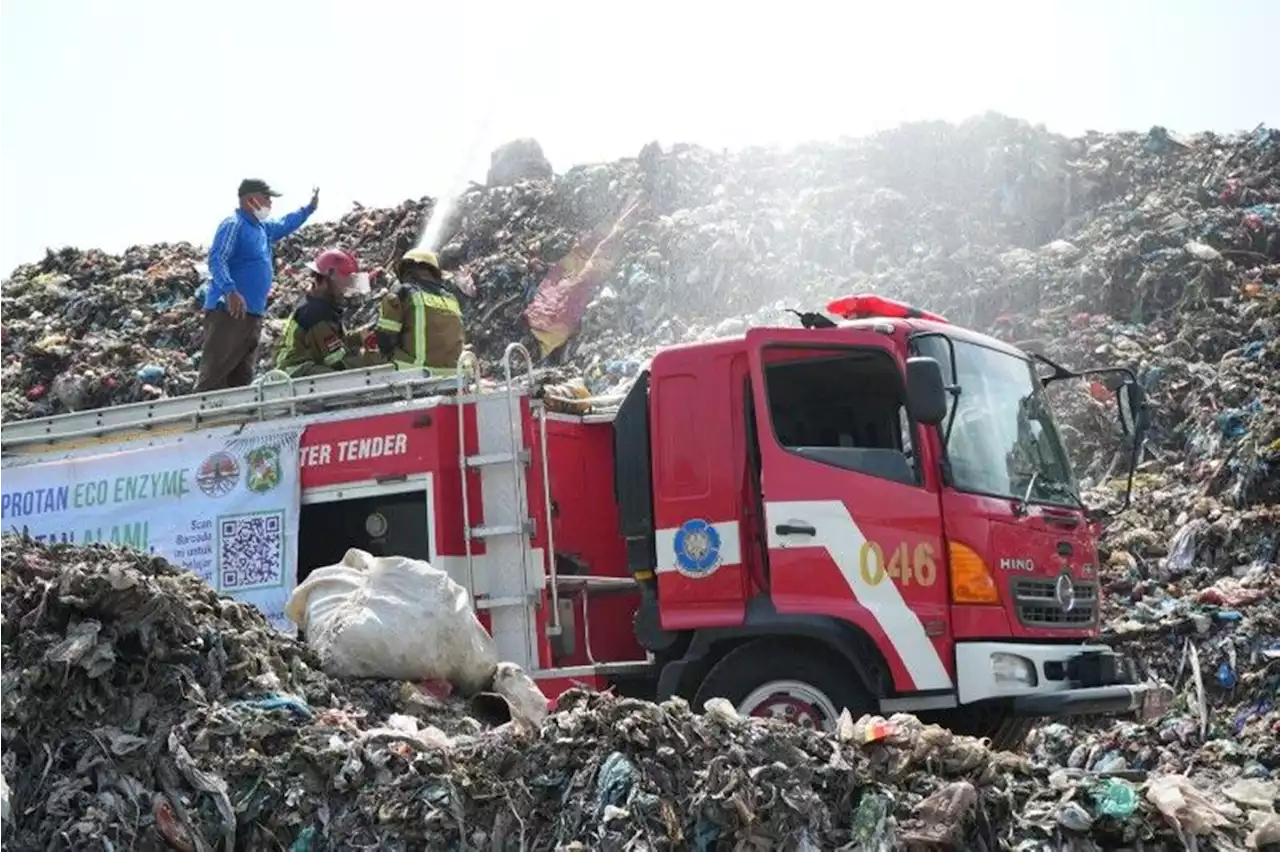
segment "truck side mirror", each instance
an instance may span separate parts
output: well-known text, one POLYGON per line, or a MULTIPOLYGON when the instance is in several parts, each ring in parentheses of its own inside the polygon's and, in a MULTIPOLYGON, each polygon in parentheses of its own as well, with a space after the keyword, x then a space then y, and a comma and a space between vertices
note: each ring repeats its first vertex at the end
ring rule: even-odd
POLYGON ((940 364, 935 358, 918 356, 907 359, 906 369, 907 407, 912 416, 917 422, 932 425, 937 425, 943 422, 947 414, 947 393, 940 364))

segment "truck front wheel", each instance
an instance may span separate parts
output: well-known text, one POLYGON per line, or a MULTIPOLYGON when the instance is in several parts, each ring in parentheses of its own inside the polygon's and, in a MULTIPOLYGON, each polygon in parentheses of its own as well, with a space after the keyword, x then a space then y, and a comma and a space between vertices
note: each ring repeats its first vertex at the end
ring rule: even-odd
POLYGON ((833 730, 841 711, 847 708, 855 720, 874 710, 875 704, 867 695, 856 675, 835 654, 811 645, 797 645, 770 639, 753 641, 733 649, 712 667, 697 690, 693 702, 695 711, 701 712, 710 698, 720 697, 730 701, 741 715, 776 719, 826 731, 833 730))

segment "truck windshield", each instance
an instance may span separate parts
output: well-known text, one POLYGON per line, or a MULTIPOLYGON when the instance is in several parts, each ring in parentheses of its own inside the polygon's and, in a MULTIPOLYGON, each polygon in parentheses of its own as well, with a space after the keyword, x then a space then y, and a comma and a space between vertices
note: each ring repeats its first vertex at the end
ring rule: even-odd
POLYGON ((953 340, 956 364, 952 374, 951 348, 941 334, 917 337, 914 342, 920 354, 938 359, 945 376, 954 375, 960 393, 952 395, 944 432, 951 423, 947 449, 953 483, 963 491, 1078 507, 1082 505, 1059 433, 1032 363, 1026 359, 975 344, 953 340))

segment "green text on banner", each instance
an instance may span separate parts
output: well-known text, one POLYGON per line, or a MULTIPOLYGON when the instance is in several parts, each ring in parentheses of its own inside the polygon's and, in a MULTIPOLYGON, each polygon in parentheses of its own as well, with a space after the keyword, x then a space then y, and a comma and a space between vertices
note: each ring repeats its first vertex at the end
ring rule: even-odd
POLYGON ((157 554, 198 574, 218 591, 257 606, 278 628, 293 631, 282 610, 297 582, 297 535, 300 506, 299 447, 301 427, 219 431, 180 442, 4 469, 0 505, 4 532, 22 532, 47 542, 114 543, 157 554))

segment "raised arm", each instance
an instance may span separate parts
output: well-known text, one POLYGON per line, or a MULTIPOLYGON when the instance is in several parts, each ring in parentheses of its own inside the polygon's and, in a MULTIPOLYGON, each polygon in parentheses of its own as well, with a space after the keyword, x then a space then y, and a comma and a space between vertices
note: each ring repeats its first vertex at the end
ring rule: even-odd
POLYGON ((270 241, 276 242, 290 235, 304 224, 315 211, 317 205, 313 202, 277 220, 268 220, 263 223, 263 227, 270 241))

